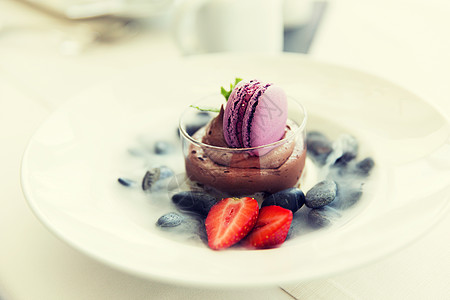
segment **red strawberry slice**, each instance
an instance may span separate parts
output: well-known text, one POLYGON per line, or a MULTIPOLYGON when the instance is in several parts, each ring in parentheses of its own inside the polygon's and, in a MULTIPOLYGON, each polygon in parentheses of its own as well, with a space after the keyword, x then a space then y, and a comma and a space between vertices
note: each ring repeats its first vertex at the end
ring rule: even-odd
POLYGON ((257 221, 253 229, 246 238, 245 243, 246 244, 252 247, 258 248, 268 248, 276 246, 283 243, 287 236, 293 217, 292 211, 278 206, 272 205, 272 206, 261 207, 257 221))
POLYGON ((252 229, 255 224, 258 217, 259 209, 257 201, 255 199, 248 197, 241 198, 224 198, 212 207, 205 221, 205 225, 208 238, 208 243, 209 247, 215 250, 223 249, 229 247, 243 239, 252 229))

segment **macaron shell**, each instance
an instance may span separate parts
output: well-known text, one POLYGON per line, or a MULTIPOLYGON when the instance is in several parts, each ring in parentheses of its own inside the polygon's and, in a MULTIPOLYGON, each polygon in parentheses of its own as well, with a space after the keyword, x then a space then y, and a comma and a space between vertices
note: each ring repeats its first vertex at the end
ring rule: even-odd
POLYGON ((239 148, 243 148, 242 135, 242 124, 246 111, 247 106, 255 90, 259 87, 260 83, 256 80, 251 80, 250 82, 246 81, 239 82, 233 90, 228 99, 224 115, 223 125, 223 129, 225 140, 230 147, 239 148))
MULTIPOLYGON (((273 143, 280 140, 285 133, 285 128, 287 120, 287 114, 288 110, 287 103, 287 97, 283 89, 274 85, 272 85, 266 88, 259 97, 252 97, 247 107, 246 114, 243 121, 243 127, 242 132, 243 140, 243 144, 245 148, 256 147, 273 143)), ((259 153, 259 155, 263 155, 263 153, 259 153)))
POLYGON ((223 120, 223 131, 225 140, 227 144, 231 147, 240 147, 236 132, 236 127, 235 125, 239 117, 237 113, 239 105, 242 100, 240 96, 241 92, 244 88, 244 86, 249 83, 241 81, 235 87, 231 93, 226 104, 223 120))

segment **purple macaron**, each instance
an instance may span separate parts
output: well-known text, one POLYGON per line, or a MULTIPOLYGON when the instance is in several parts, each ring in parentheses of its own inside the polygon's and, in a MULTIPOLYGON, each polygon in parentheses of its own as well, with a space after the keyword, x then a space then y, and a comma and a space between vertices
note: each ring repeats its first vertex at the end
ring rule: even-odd
MULTIPOLYGON (((247 148, 260 146, 270 144, 280 140, 284 136, 286 127, 287 115, 287 98, 285 92, 279 87, 275 85, 263 83, 257 80, 251 80, 249 81, 241 81, 233 90, 227 102, 224 114, 223 125, 224 136, 225 140, 230 147, 237 148, 247 148)), ((263 156, 263 153, 258 154, 263 156)))

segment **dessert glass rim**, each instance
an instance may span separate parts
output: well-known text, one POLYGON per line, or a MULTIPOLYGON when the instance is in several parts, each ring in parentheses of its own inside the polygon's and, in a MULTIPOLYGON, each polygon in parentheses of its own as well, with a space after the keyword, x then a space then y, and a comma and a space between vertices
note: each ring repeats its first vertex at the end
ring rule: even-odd
MULTIPOLYGON (((190 110, 195 108, 189 106, 184 110, 179 119, 179 129, 182 135, 191 142, 203 148, 204 147, 212 149, 219 151, 238 152, 243 152, 253 150, 263 149, 269 147, 274 147, 283 144, 287 142, 305 129, 308 117, 307 111, 303 105, 294 97, 287 95, 287 98, 295 103, 300 108, 303 113, 303 119, 301 123, 296 129, 291 131, 287 136, 280 140, 272 143, 254 147, 244 148, 236 148, 215 146, 204 143, 196 139, 189 135, 183 126, 183 118, 190 110)), ((214 94, 214 95, 205 96, 199 101, 197 103, 201 102, 209 98, 218 95, 214 94)))

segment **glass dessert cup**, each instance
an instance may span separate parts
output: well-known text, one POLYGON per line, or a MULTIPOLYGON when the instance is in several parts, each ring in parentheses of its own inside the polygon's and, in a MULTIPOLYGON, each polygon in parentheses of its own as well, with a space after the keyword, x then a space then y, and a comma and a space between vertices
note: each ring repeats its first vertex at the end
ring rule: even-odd
MULTIPOLYGON (((232 148, 225 146, 217 146, 215 141, 212 146, 209 140, 223 139, 223 132, 216 129, 221 129, 221 114, 214 112, 203 112, 191 107, 187 108, 183 113, 180 119, 179 127, 187 177, 205 188, 219 191, 229 196, 252 195, 258 193, 272 193, 298 185, 305 165, 306 155, 305 129, 307 120, 307 115, 303 106, 292 97, 288 97, 288 118, 285 135, 281 140, 270 144, 251 148, 232 148), (212 125, 213 121, 197 130, 201 123, 207 120, 216 120, 217 126, 212 125)), ((194 105, 205 108, 220 108, 225 102, 222 95, 207 97, 194 105)), ((277 113, 276 106, 269 112, 277 113)))

